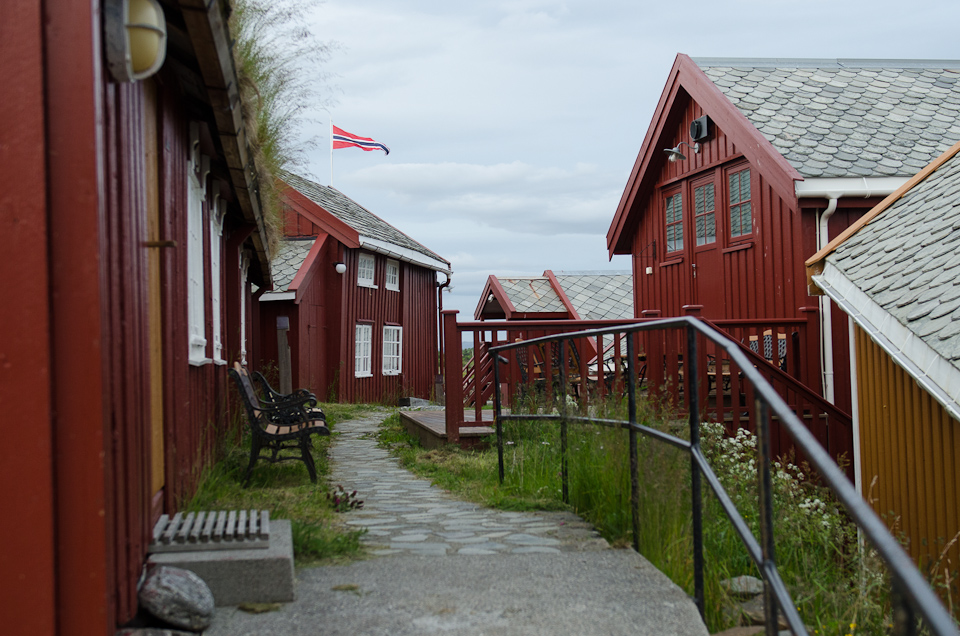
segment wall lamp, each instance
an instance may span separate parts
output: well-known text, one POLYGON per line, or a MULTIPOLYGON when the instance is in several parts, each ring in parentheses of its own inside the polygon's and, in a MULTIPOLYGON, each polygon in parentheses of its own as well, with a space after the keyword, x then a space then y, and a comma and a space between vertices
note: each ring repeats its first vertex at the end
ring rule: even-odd
POLYGON ((343 275, 346 271, 346 265, 342 262, 339 262, 335 263, 335 269, 337 273, 343 275))
POLYGON ((668 156, 668 160, 671 162, 675 162, 678 160, 685 160, 686 156, 680 151, 680 146, 685 145, 689 148, 691 148, 695 154, 699 154, 701 146, 697 141, 692 146, 686 142, 680 142, 676 147, 669 149, 664 149, 664 151, 668 156))
POLYGON ((108 67, 114 79, 119 82, 129 82, 147 78, 159 70, 165 59, 167 40, 166 23, 162 8, 157 0, 108 0, 103 4, 105 46, 108 67))

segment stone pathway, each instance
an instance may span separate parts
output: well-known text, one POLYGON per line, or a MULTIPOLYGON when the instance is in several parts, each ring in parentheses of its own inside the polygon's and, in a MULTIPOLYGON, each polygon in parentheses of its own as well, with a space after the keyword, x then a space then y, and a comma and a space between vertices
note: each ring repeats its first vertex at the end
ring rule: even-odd
POLYGON ((609 549, 608 544, 590 526, 574 514, 566 512, 514 512, 498 511, 458 500, 445 491, 403 469, 387 450, 378 447, 375 436, 379 423, 388 415, 389 411, 375 411, 361 418, 337 424, 335 430, 339 435, 330 452, 331 470, 330 484, 340 484, 348 491, 356 490, 364 505, 362 509, 346 514, 347 524, 368 529, 362 540, 374 555, 383 556, 404 554, 437 556, 452 555, 490 555, 508 553, 552 553, 609 549))

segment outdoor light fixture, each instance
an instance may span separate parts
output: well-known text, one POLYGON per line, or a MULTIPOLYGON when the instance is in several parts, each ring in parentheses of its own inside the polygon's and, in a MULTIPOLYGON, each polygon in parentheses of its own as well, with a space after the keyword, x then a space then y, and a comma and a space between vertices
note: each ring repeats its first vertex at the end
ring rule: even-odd
POLYGON ((115 80, 119 82, 129 82, 147 78, 159 70, 165 59, 167 36, 164 14, 158 0, 108 0, 103 4, 104 20, 104 32, 108 67, 115 80))
POLYGON ((685 160, 686 156, 680 151, 680 146, 685 145, 693 150, 695 154, 699 154, 700 150, 700 144, 695 142, 692 146, 686 142, 680 142, 677 146, 671 149, 664 149, 664 151, 668 156, 669 162, 675 162, 678 160, 685 160))
POLYGON ((337 262, 335 265, 335 269, 338 274, 344 274, 346 271, 346 265, 342 262, 337 262))

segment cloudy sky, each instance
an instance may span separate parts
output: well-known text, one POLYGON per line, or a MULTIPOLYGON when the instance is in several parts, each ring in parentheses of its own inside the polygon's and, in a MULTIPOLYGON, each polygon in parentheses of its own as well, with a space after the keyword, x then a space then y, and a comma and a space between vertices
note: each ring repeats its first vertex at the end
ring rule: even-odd
MULTIPOLYGON (((673 62, 678 52, 697 57, 909 58, 960 59, 956 34, 960 18, 960 1, 940 0, 917 3, 882 0, 723 0, 677 2, 621 0, 327 0, 311 11, 306 23, 316 38, 339 45, 321 70, 331 75, 323 91, 336 126, 389 145, 391 154, 344 149, 334 151, 333 186, 453 263, 453 294, 445 294, 444 307, 461 310, 461 320, 471 318, 488 275, 540 274, 544 271, 629 270, 627 256, 608 260, 605 236, 673 62)), ((331 181, 327 112, 316 108, 302 133, 315 141, 299 171, 324 185, 331 181)))

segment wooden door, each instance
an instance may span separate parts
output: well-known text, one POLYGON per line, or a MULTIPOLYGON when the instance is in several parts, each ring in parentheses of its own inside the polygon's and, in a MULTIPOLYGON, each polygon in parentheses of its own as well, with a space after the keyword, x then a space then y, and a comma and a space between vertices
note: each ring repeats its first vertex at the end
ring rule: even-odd
POLYGON ((718 238, 720 233, 716 202, 719 192, 713 174, 692 182, 690 212, 692 216, 691 233, 692 260, 691 271, 694 302, 703 306, 702 315, 707 318, 725 318, 723 264, 718 238))
POLYGON ((158 115, 156 86, 152 79, 144 82, 144 150, 145 190, 147 214, 147 239, 150 245, 148 257, 148 320, 150 391, 150 433, 151 453, 150 482, 153 505, 153 516, 159 515, 162 500, 161 493, 165 484, 164 461, 163 353, 161 286, 161 261, 163 240, 160 229, 158 115))

